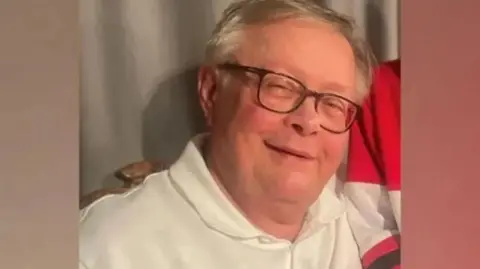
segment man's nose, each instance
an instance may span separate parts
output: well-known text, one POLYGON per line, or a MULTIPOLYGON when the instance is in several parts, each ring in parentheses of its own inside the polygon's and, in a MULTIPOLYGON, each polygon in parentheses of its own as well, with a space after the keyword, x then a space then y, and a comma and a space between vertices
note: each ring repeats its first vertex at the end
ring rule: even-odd
POLYGON ((297 109, 290 113, 288 115, 285 120, 286 124, 290 127, 294 129, 299 135, 303 136, 307 136, 315 134, 321 129, 320 122, 320 118, 315 108, 315 100, 312 98, 307 98, 297 109))

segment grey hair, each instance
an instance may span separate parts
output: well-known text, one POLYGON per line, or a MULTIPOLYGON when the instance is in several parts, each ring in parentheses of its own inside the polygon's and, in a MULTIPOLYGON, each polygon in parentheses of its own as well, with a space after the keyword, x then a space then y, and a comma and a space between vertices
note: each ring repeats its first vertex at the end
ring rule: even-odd
POLYGON ((358 28, 352 19, 322 5, 312 0, 236 0, 225 9, 210 38, 207 43, 206 50, 206 58, 207 64, 214 65, 234 60, 234 54, 240 44, 239 38, 243 30, 248 26, 257 25, 282 20, 294 18, 311 18, 325 22, 331 25, 349 42, 354 54, 359 79, 357 82, 357 98, 361 101, 364 97, 368 95, 372 80, 373 72, 372 70, 375 63, 375 58, 369 46, 359 33, 358 28))

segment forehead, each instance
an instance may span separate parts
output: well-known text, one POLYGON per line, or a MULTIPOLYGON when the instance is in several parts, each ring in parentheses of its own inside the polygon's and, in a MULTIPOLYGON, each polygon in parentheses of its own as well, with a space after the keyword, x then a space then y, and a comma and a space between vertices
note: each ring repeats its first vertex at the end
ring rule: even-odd
POLYGON ((326 88, 330 86, 336 90, 343 90, 347 91, 355 88, 355 62, 352 50, 347 40, 330 25, 321 21, 290 19, 265 25, 249 27, 245 30, 241 45, 237 53, 237 58, 242 64, 255 66, 270 69, 290 75, 305 83, 307 87, 314 89, 326 88))

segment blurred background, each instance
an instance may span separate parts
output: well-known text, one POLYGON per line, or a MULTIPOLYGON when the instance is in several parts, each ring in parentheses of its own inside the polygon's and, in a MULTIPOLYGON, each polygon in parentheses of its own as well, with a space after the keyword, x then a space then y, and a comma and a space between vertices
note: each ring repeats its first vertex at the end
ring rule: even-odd
MULTIPOLYGON (((196 69, 202 60, 204 45, 222 11, 232 0, 144 0, 140 1, 122 0, 81 0, 80 13, 82 37, 81 74, 81 139, 80 190, 82 195, 100 188, 117 186, 120 182, 113 177, 113 171, 129 163, 145 159, 157 159, 170 163, 178 157, 189 138, 203 129, 203 121, 196 98, 196 69)), ((327 0, 323 2, 338 11, 354 17, 368 39, 379 61, 391 60, 399 57, 399 0, 327 0)))

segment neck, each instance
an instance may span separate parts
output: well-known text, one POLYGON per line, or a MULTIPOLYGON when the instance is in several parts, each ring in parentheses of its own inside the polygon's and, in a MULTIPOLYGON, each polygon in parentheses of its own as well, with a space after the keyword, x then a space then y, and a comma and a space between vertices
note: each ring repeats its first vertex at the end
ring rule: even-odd
POLYGON ((251 223, 264 232, 277 238, 292 241, 296 239, 302 228, 306 214, 308 210, 308 205, 304 204, 296 203, 281 202, 268 200, 262 195, 255 195, 249 194, 246 188, 240 187, 236 180, 224 180, 228 177, 222 176, 221 169, 210 158, 206 158, 207 165, 212 176, 226 196, 232 203, 251 223))
POLYGON ((231 199, 244 214, 249 221, 263 231, 277 238, 293 241, 297 238, 302 228, 307 210, 307 208, 301 208, 300 206, 284 205, 273 205, 267 201, 260 201, 260 199, 255 199, 240 195, 233 195, 227 191, 231 199))

